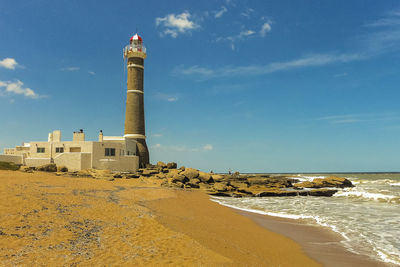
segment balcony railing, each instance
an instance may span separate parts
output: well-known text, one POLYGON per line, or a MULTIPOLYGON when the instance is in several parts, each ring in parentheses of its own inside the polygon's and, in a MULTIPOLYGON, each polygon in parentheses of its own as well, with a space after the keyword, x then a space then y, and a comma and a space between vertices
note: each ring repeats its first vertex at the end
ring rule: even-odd
POLYGON ((123 50, 123 54, 125 59, 127 57, 129 52, 140 52, 146 54, 146 49, 144 45, 142 43, 141 45, 135 44, 129 44, 131 45, 127 45, 123 50))

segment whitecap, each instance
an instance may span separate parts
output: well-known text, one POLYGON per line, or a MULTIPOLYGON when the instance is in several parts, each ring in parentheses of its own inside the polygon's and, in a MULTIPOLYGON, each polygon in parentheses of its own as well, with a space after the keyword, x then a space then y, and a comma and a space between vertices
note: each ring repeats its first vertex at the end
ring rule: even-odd
POLYGON ((359 191, 341 191, 334 194, 334 197, 355 197, 367 199, 378 200, 385 200, 389 201, 399 198, 396 196, 383 194, 381 193, 375 193, 359 191))

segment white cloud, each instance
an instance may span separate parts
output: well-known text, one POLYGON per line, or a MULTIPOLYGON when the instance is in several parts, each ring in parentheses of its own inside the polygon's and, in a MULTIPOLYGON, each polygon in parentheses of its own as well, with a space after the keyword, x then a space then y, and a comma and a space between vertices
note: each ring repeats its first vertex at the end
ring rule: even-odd
POLYGON ((267 33, 271 31, 272 28, 271 27, 270 23, 264 23, 261 28, 260 33, 260 34, 263 38, 267 33))
POLYGON ((220 37, 219 37, 215 40, 218 42, 223 41, 227 41, 231 42, 231 49, 234 50, 235 48, 235 42, 239 40, 244 40, 254 35, 256 32, 252 30, 242 30, 240 33, 234 36, 220 37))
POLYGON ((222 17, 223 14, 227 12, 227 8, 224 6, 222 6, 220 11, 216 12, 214 16, 216 17, 214 18, 218 18, 222 17))
POLYGON ((162 35, 169 35, 174 38, 175 38, 181 33, 186 33, 199 27, 199 25, 195 23, 196 22, 190 20, 191 14, 187 11, 184 12, 180 14, 168 14, 168 15, 164 17, 160 17, 156 18, 156 26, 160 26, 160 27, 164 28, 162 35))
POLYGON ((364 26, 371 27, 377 27, 392 26, 396 26, 400 25, 400 11, 398 10, 396 11, 389 12, 387 16, 379 19, 370 23, 368 23, 364 26))
POLYGON ((211 144, 207 144, 203 146, 203 150, 208 151, 209 151, 213 150, 213 146, 211 144))
POLYGON ((230 66, 226 66, 219 68, 212 69, 195 65, 190 67, 178 66, 172 72, 173 75, 178 75, 180 74, 190 76, 192 75, 198 78, 212 78, 219 77, 238 76, 261 75, 281 71, 285 71, 309 67, 322 66, 339 63, 345 63, 365 59, 365 56, 360 54, 315 54, 288 61, 279 62, 275 62, 265 65, 230 66))
POLYGON ((80 69, 80 67, 65 67, 60 70, 64 71, 79 71, 80 69))
POLYGON ((161 144, 155 144, 151 147, 156 149, 158 148, 161 148, 161 144))
POLYGON ((93 71, 88 71, 89 74, 93 75, 97 74, 93 71))
POLYGON ((2 67, 8 69, 14 70, 18 64, 15 59, 11 58, 6 58, 2 60, 0 60, 0 67, 2 67))
POLYGON ((241 38, 253 35, 254 33, 255 35, 255 31, 249 30, 244 30, 243 32, 242 30, 238 36, 240 38, 241 38))
POLYGON ((400 120, 400 115, 396 113, 392 112, 383 112, 379 113, 365 113, 355 114, 335 115, 323 117, 316 119, 317 120, 326 121, 333 124, 348 124, 364 122, 368 122, 389 121, 396 121, 400 120))
POLYGON ((19 80, 18 80, 14 82, 6 81, 0 81, 0 88, 3 87, 5 88, 5 92, 8 93, 12 94, 23 95, 30 98, 39 98, 40 96, 34 92, 31 88, 27 88, 23 87, 23 82, 22 82, 19 80))
POLYGON ((393 26, 400 25, 400 18, 384 18, 367 24, 364 26, 371 27, 376 27, 389 26, 393 26))
POLYGON ((201 67, 197 65, 191 66, 186 68, 182 65, 174 69, 173 72, 174 74, 193 75, 208 76, 212 76, 214 75, 214 71, 205 67, 201 67))
POLYGON ((164 135, 160 134, 152 134, 153 137, 162 137, 164 135))
POLYGON ((250 16, 254 11, 254 9, 250 8, 248 8, 239 15, 241 15, 245 17, 250 18, 250 16))
POLYGON ((155 97, 161 100, 171 102, 175 102, 179 100, 180 99, 176 96, 173 96, 168 94, 162 93, 161 94, 160 92, 155 94, 155 97))

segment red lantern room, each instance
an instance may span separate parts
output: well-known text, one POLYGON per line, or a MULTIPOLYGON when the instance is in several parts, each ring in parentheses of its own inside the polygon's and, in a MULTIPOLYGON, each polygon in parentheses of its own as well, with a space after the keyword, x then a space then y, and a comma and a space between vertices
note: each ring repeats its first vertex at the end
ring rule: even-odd
POLYGON ((141 44, 142 40, 141 35, 140 37, 137 33, 130 38, 130 43, 134 42, 138 42, 138 43, 140 42, 141 44))
POLYGON ((144 47, 142 37, 140 36, 137 33, 131 37, 130 40, 130 44, 123 49, 124 58, 126 58, 128 57, 128 53, 135 53, 131 55, 133 55, 145 58, 146 56, 146 48, 144 47))

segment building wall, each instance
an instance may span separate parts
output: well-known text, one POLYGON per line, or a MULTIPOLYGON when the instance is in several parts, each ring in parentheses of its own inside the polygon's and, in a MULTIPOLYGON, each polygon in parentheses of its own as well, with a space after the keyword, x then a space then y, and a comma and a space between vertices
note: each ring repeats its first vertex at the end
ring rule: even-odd
POLYGON ((64 153, 57 155, 54 159, 54 163, 58 166, 65 166, 67 167, 69 171, 78 171, 83 169, 87 169, 91 168, 91 159, 92 154, 90 153, 82 153, 66 152, 68 153, 64 153))
POLYGON ((0 161, 3 162, 11 162, 17 164, 23 164, 23 156, 21 155, 0 155, 0 161))
POLYGON ((120 152, 126 150, 125 145, 125 141, 118 142, 114 141, 112 142, 93 142, 92 167, 96 169, 108 169, 118 171, 137 171, 138 167, 138 156, 126 156, 120 152), (115 148, 115 156, 105 156, 105 148, 115 148))
POLYGON ((26 158, 25 161, 25 165, 31 167, 38 167, 43 165, 51 163, 50 158, 26 158))
POLYGON ((56 148, 60 147, 64 148, 64 153, 73 152, 74 147, 75 148, 80 148, 79 152, 90 153, 92 152, 92 143, 94 142, 88 141, 79 141, 75 142, 71 141, 66 141, 62 142, 30 142, 30 148, 29 152, 28 157, 37 158, 49 158, 53 157, 54 158, 61 153, 56 153, 56 148), (38 153, 37 150, 39 148, 45 148, 45 152, 43 153, 38 153))

